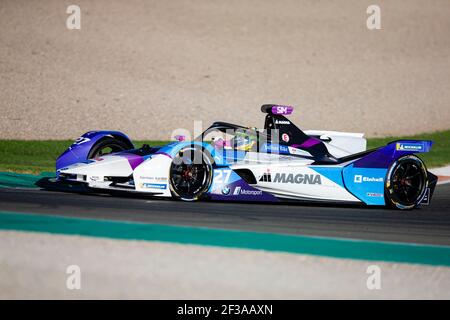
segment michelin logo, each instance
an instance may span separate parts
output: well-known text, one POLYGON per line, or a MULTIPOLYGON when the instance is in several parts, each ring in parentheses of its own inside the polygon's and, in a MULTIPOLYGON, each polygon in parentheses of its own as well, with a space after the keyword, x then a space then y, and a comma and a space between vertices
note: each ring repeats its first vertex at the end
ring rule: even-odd
POLYGON ((424 149, 424 148, 423 144, 402 143, 401 143, 397 143, 396 146, 396 150, 399 151, 415 151, 413 152, 423 151, 424 149))
POLYGON ((371 182, 382 182, 385 180, 381 177, 367 177, 360 175, 355 175, 354 178, 354 183, 371 182))
POLYGON ((260 190, 247 190, 243 189, 239 186, 237 187, 236 187, 233 193, 233 195, 237 196, 238 195, 243 195, 258 196, 262 195, 262 191, 260 190))
POLYGON ((167 186, 166 184, 148 183, 143 183, 141 184, 142 188, 146 188, 157 189, 164 190, 168 187, 167 186))

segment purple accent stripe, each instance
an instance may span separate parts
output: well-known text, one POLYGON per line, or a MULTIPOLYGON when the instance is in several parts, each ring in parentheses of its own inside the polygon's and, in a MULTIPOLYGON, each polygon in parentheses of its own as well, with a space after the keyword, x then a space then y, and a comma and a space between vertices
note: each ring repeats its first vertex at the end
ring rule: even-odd
POLYGON ((135 154, 125 153, 121 153, 120 156, 125 157, 128 161, 130 165, 133 170, 138 166, 145 160, 144 157, 135 154))
POLYGON ((296 144, 297 145, 292 145, 292 147, 297 148, 308 148, 318 144, 321 143, 321 140, 314 138, 309 138, 301 144, 300 145, 296 144))

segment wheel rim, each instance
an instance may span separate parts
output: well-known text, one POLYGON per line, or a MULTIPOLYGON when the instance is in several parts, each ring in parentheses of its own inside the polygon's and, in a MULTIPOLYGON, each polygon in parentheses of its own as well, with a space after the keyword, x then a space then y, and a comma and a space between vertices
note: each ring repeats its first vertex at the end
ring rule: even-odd
POLYGON ((171 186, 172 186, 174 192, 181 198, 187 200, 191 200, 196 199, 203 194, 209 184, 211 175, 211 169, 210 162, 201 154, 200 156, 198 151, 194 149, 182 150, 176 157, 172 163, 170 171, 171 186), (199 156, 203 157, 200 163, 195 163, 198 161, 193 161, 199 156))
POLYGON ((424 194, 426 186, 426 171, 422 163, 419 159, 410 158, 398 162, 394 168, 390 176, 389 186, 388 189, 392 202, 399 207, 411 207, 416 205, 424 194))

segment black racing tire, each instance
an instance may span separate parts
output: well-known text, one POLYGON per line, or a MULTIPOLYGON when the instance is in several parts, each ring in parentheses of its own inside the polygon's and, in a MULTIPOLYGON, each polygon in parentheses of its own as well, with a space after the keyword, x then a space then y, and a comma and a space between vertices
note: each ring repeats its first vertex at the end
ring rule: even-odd
POLYGON ((113 137, 105 137, 96 142, 89 152, 88 157, 88 159, 91 159, 103 156, 109 154, 126 150, 130 149, 130 147, 126 143, 121 140, 117 139, 113 137))
POLYGON ((196 201, 204 197, 212 182, 213 172, 213 160, 209 153, 201 147, 193 145, 182 148, 174 157, 170 168, 169 179, 169 184, 172 195, 175 199, 187 201, 196 201))
POLYGON ((429 183, 427 173, 427 169, 423 161, 415 155, 409 155, 400 158, 391 165, 386 176, 385 191, 386 205, 389 207, 402 210, 409 210, 418 206, 424 197, 429 183))

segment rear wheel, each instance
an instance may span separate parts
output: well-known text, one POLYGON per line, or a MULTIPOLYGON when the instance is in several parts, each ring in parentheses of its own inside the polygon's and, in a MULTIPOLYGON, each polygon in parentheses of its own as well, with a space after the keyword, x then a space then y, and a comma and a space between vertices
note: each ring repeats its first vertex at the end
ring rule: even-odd
POLYGON ((170 185, 172 193, 175 198, 187 201, 194 201, 200 199, 208 190, 212 180, 212 158, 203 150, 196 146, 190 146, 180 150, 174 158, 171 165, 170 172, 170 185))
POLYGON ((88 159, 91 159, 103 156, 109 154, 126 150, 130 149, 128 145, 122 141, 117 139, 113 137, 105 137, 107 138, 103 138, 96 143, 91 149, 88 155, 88 159))
POLYGON ((412 209, 420 204, 425 194, 428 183, 427 170, 422 160, 414 155, 411 155, 400 158, 392 165, 388 171, 385 188, 386 202, 387 205, 398 209, 412 209))

